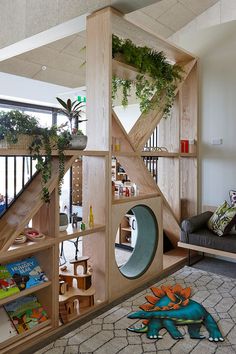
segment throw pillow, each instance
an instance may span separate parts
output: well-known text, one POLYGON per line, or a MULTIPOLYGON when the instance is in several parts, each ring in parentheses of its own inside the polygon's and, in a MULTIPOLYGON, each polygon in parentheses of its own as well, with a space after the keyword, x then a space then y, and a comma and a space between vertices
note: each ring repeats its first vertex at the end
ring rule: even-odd
POLYGON ((232 227, 235 223, 236 221, 236 206, 231 206, 230 207, 226 200, 223 204, 218 207, 211 217, 208 222, 208 228, 218 235, 218 236, 222 236, 230 231, 232 227))
POLYGON ((230 201, 232 205, 232 206, 236 206, 236 191, 232 190, 230 190, 229 193, 230 201))

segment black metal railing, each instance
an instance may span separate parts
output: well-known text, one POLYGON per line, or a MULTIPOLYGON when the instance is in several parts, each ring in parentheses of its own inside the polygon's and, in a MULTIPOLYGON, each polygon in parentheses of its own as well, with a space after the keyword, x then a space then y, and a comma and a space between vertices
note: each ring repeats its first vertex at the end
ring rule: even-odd
POLYGON ((0 176, 1 180, 0 187, 0 216, 2 216, 11 205, 19 196, 24 190, 35 174, 36 173, 35 164, 32 157, 28 156, 0 156, 0 176))
MULTIPOLYGON (((158 179, 158 157, 152 156, 146 156, 142 158, 148 170, 152 175, 156 183, 157 183, 158 179)), ((144 148, 144 150, 151 151, 153 147, 154 148, 157 148, 158 146, 158 127, 156 127, 151 136, 148 140, 144 148)))

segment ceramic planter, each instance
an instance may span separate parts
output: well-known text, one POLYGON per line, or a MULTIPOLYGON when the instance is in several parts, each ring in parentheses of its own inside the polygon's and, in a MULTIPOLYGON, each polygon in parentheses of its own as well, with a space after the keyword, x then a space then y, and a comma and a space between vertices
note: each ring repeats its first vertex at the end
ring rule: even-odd
POLYGON ((86 148, 87 142, 87 136, 85 135, 72 135, 72 139, 70 143, 70 149, 83 150, 86 148))

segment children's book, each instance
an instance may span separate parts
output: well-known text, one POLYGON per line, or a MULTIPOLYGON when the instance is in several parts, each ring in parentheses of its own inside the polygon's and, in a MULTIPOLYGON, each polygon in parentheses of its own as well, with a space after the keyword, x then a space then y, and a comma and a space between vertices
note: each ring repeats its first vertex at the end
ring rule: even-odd
POLYGON ((36 258, 34 256, 23 260, 12 263, 6 264, 7 268, 15 282, 20 290, 21 291, 28 288, 38 285, 44 282, 48 281, 48 279, 45 274, 42 270, 36 258))
POLYGON ((2 299, 6 297, 8 297, 19 292, 19 289, 16 284, 6 266, 0 266, 0 299, 2 299))
POLYGON ((11 320, 6 311, 3 307, 0 307, 0 343, 18 334, 11 320))
POLYGON ((22 333, 26 331, 47 320, 48 318, 47 314, 35 295, 31 294, 32 295, 24 296, 4 305, 5 309, 12 321, 18 333, 22 333))

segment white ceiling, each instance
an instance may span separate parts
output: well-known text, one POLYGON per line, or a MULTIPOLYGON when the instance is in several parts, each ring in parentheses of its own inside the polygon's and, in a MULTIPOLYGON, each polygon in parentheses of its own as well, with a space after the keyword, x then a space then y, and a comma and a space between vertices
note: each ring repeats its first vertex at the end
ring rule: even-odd
MULTIPOLYGON (((25 53, 4 61, 0 62, 0 71, 3 72, 17 75, 72 88, 83 86, 85 85, 85 51, 86 39, 85 32, 80 32, 79 34, 73 35, 25 53), (46 70, 41 69, 46 65, 46 70)), ((161 1, 126 15, 126 18, 141 25, 145 28, 150 29, 157 34, 166 38, 184 26, 191 21, 197 16, 216 3, 219 0, 161 0, 161 1)))

